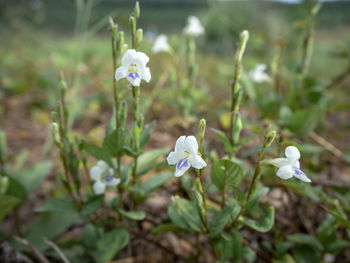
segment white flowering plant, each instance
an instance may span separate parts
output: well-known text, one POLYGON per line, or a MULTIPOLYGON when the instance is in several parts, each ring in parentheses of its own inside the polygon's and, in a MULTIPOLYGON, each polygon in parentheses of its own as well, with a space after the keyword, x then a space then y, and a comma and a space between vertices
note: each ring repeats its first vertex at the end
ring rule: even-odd
MULTIPOLYGON (((57 149, 52 162, 41 162, 28 168, 23 167, 26 157, 20 156, 13 157, 6 150, 5 134, 0 131, 0 221, 4 220, 5 231, 10 218, 17 227, 9 234, 0 232, 0 241, 5 240, 10 246, 42 263, 53 262, 117 262, 121 260, 160 262, 335 262, 350 248, 349 236, 350 225, 347 186, 337 184, 329 186, 322 179, 320 149, 304 138, 316 128, 309 108, 311 101, 301 96, 303 91, 294 90, 287 94, 279 93, 279 88, 283 88, 278 55, 270 66, 261 64, 248 73, 243 66, 249 63, 254 67, 256 60, 246 60, 249 49, 249 34, 246 29, 240 33, 233 63, 214 60, 205 52, 196 56, 196 43, 200 43, 207 31, 197 17, 190 16, 184 29, 168 43, 166 35, 160 35, 148 46, 143 40, 143 30, 137 27, 140 14, 138 1, 133 12, 129 17, 130 36, 121 30, 123 22, 117 25, 111 17, 108 23, 111 35, 112 59, 106 100, 100 100, 108 112, 94 116, 101 125, 94 136, 81 130, 72 106, 82 99, 71 94, 63 72, 60 78, 58 106, 51 116, 51 142, 57 149), (44 202, 35 203, 35 221, 22 228, 20 211, 31 192, 33 197, 43 196, 44 202), (276 97, 265 96, 266 86, 274 84, 276 97), (219 89, 221 85, 228 83, 228 74, 232 82, 230 88, 219 89), (218 103, 215 91, 225 99, 218 103), (222 111, 227 118, 224 126, 221 121, 222 111), (254 111, 247 111, 249 102, 254 111), (200 118, 198 132, 195 125, 200 118), (41 192, 35 192, 42 183, 41 192), (52 184, 44 182, 46 176, 52 184)), ((304 65, 300 70, 299 82, 307 82, 306 70, 308 54, 304 54, 304 65)), ((315 133, 321 146, 342 156, 332 145, 323 141, 315 133)), ((80 117, 89 119, 89 114, 80 117)), ((232 51, 225 50, 225 56, 232 51)))

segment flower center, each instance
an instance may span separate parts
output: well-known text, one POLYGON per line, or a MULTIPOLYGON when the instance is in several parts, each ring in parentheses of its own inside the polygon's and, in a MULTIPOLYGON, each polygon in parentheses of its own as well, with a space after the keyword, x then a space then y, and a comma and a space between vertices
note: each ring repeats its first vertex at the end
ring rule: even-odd
POLYGON ((128 73, 129 71, 128 76, 129 77, 134 80, 141 77, 139 76, 138 72, 138 69, 136 64, 132 64, 129 66, 128 73))
POLYGON ((295 167, 293 167, 296 174, 299 175, 304 175, 306 174, 299 169, 295 167))
POLYGON ((184 157, 186 158, 180 160, 177 165, 177 169, 181 170, 182 169, 188 167, 189 163, 188 161, 188 157, 184 157))

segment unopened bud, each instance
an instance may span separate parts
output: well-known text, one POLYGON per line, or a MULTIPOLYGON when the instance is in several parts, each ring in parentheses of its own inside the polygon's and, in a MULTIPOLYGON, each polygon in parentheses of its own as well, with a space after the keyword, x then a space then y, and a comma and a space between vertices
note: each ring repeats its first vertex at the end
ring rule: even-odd
POLYGON ((269 129, 266 133, 265 135, 264 144, 265 147, 269 147, 272 143, 274 140, 276 136, 276 132, 275 130, 271 130, 269 129))
POLYGON ((116 39, 117 38, 118 30, 118 25, 114 23, 114 22, 111 16, 109 19, 110 28, 112 36, 112 38, 116 39))
POLYGON ((6 193, 8 188, 9 182, 9 180, 7 176, 3 176, 5 177, 1 177, 0 180, 0 194, 2 195, 6 193))
POLYGON ((53 122, 58 122, 58 113, 54 111, 52 111, 51 114, 51 118, 53 122))
POLYGON ((202 139, 203 139, 205 135, 206 125, 206 121, 205 119, 201 119, 200 121, 199 128, 199 138, 202 139))
POLYGON ((66 84, 63 72, 61 72, 60 79, 60 86, 61 98, 64 98, 67 90, 67 84, 66 84))
POLYGON ((239 140, 239 136, 241 131, 243 127, 242 121, 239 113, 237 111, 235 114, 233 129, 233 144, 236 146, 239 140))
POLYGON ((119 31, 117 35, 117 54, 121 54, 122 53, 122 49, 124 44, 124 33, 123 31, 119 31))
POLYGON ((123 44, 121 51, 121 56, 125 56, 124 55, 128 49, 128 44, 123 44))
POLYGON ((141 29, 137 29, 136 35, 136 39, 135 48, 138 49, 142 41, 143 37, 143 30, 141 29))
POLYGON ((249 38, 249 32, 246 30, 245 30, 241 32, 240 37, 239 47, 237 53, 236 58, 236 62, 240 63, 241 60, 245 50, 247 42, 249 38))
POLYGON ((62 145, 60 137, 59 128, 58 124, 55 122, 54 121, 51 125, 51 132, 53 140, 57 147, 61 147, 62 145))
POLYGON ((134 11, 135 18, 138 19, 140 15, 140 10, 139 3, 140 2, 136 1, 134 11))
POLYGON ((135 34, 136 32, 136 21, 135 17, 131 15, 129 18, 129 19, 131 34, 135 34))

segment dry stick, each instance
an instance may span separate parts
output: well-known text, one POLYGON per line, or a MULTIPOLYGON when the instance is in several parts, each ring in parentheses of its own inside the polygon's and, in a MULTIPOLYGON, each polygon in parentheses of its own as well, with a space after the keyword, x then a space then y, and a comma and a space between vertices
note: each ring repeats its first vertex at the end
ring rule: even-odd
POLYGON ((59 256, 61 260, 65 263, 70 263, 70 262, 64 254, 56 244, 49 240, 45 237, 44 238, 44 242, 55 250, 55 251, 59 256))
POLYGON ((27 240, 19 237, 17 236, 13 237, 19 242, 25 246, 30 249, 30 250, 39 261, 39 262, 44 263, 50 263, 50 261, 37 249, 27 240))
POLYGON ((347 163, 347 159, 345 158, 344 153, 332 144, 322 137, 313 131, 310 133, 310 137, 319 144, 338 158, 343 161, 347 163))

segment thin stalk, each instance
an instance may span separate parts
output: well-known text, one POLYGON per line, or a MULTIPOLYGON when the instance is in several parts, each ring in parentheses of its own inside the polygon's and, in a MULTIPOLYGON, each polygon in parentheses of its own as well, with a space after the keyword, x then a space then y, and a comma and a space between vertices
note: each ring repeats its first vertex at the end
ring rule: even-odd
POLYGON ((253 178, 250 185, 248 193, 246 200, 246 202, 248 202, 252 193, 252 191, 255 185, 256 180, 259 174, 261 169, 260 167, 260 163, 262 160, 266 147, 265 145, 264 145, 258 156, 258 160, 254 173, 253 178))

